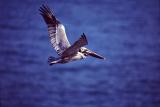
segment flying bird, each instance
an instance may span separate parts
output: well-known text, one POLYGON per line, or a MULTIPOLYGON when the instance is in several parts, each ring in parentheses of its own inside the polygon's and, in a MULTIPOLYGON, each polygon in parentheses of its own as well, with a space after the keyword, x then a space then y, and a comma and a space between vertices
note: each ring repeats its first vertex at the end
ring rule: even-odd
POLYGON ((64 25, 57 19, 51 10, 47 5, 42 5, 39 9, 40 13, 42 16, 44 20, 47 25, 50 39, 52 46, 56 51, 59 56, 58 58, 51 56, 48 59, 48 61, 50 65, 61 63, 68 63, 68 62, 82 59, 87 58, 85 57, 90 56, 101 59, 105 59, 104 57, 90 50, 83 46, 88 45, 88 42, 85 34, 83 33, 80 38, 71 45, 68 40, 66 34, 64 25))

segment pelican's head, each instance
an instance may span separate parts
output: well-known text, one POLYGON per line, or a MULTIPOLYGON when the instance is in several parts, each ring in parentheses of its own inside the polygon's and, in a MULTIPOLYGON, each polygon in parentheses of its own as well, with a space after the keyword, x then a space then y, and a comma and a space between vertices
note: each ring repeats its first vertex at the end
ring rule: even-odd
POLYGON ((79 51, 80 52, 84 54, 86 56, 90 56, 95 57, 101 59, 106 59, 104 57, 88 49, 84 47, 81 47, 79 51))

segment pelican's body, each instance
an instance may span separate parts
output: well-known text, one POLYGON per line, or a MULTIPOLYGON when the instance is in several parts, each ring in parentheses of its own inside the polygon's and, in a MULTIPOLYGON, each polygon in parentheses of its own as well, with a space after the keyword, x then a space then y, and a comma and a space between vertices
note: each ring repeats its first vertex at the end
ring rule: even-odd
POLYGON ((40 13, 43 17, 48 27, 49 36, 51 41, 51 43, 53 47, 56 51, 59 56, 58 58, 55 58, 51 56, 49 57, 48 61, 50 65, 60 63, 69 63, 67 62, 83 59, 87 57, 88 56, 92 56, 101 59, 105 59, 105 58, 99 55, 94 52, 93 52, 86 48, 84 46, 88 44, 87 38, 86 37, 84 33, 81 36, 73 45, 70 45, 70 44, 67 38, 66 34, 65 29, 62 23, 59 22, 53 14, 49 7, 47 6, 42 5, 39 10, 40 10, 41 13, 40 13))
POLYGON ((78 60, 86 58, 86 56, 79 52, 78 53, 72 56, 68 56, 63 58, 59 57, 60 58, 55 58, 51 56, 50 56, 48 60, 50 65, 58 63, 68 63, 69 62, 78 60))

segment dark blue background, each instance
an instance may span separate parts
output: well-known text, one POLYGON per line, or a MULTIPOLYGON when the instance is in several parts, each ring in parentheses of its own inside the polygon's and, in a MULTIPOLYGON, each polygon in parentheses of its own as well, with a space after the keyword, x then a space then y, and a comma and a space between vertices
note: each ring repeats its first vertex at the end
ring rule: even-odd
POLYGON ((1 0, 0 5, 1 9, 0 10, 0 106, 3 107, 160 107, 160 29, 160 4, 159 0, 79 0, 49 0, 45 1, 21 0, 1 0), (87 47, 107 57, 106 61, 91 58, 62 65, 49 66, 47 62, 48 55, 57 56, 49 41, 47 28, 38 10, 42 3, 48 4, 54 11, 57 17, 65 26, 68 37, 71 43, 78 39, 84 31, 86 33, 89 43, 87 47))

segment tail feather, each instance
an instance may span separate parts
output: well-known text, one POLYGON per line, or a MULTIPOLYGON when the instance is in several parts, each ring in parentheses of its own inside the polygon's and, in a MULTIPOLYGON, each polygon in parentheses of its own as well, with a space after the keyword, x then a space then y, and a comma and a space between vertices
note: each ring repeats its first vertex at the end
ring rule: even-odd
POLYGON ((63 60, 59 58, 57 58, 50 56, 48 59, 49 66, 50 65, 56 64, 59 63, 63 63, 63 60))
POLYGON ((53 64, 51 62, 55 61, 56 60, 57 60, 55 57, 51 56, 48 58, 48 62, 51 66, 53 64))

